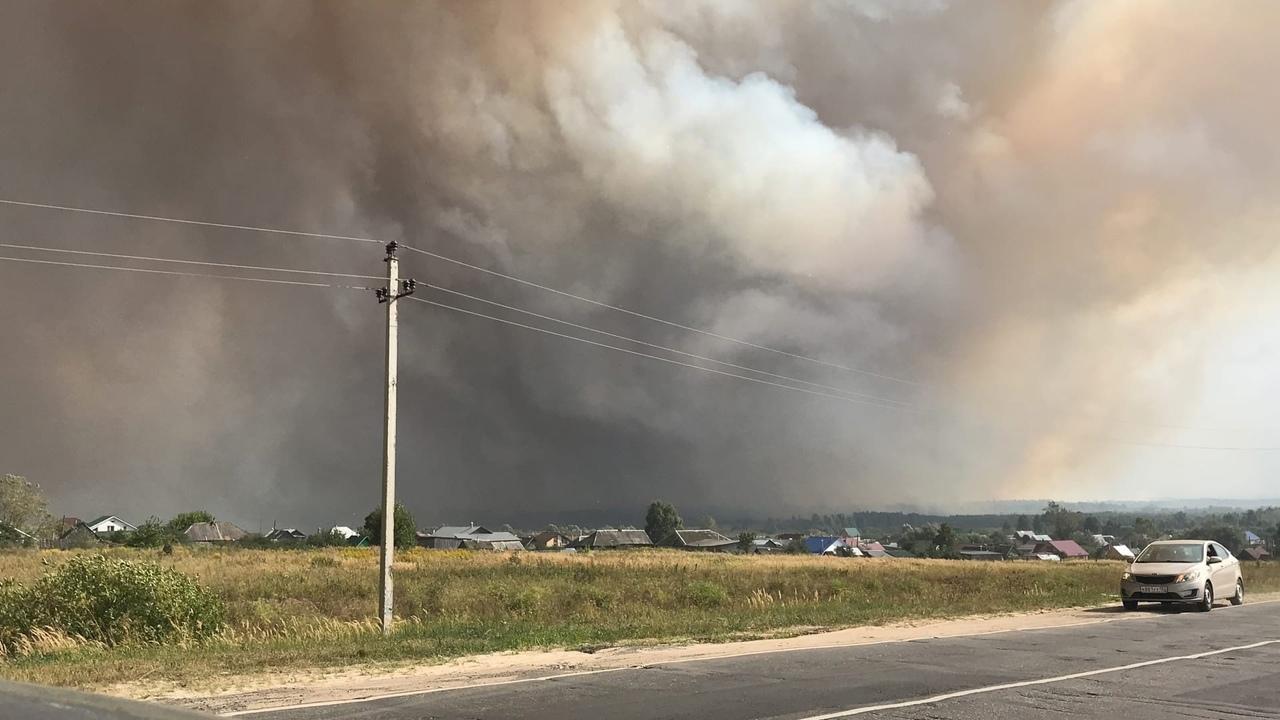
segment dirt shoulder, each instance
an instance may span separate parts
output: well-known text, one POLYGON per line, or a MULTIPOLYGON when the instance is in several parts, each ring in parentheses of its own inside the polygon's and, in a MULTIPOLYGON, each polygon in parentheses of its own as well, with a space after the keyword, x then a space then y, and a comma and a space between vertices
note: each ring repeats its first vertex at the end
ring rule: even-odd
MULTIPOLYGON (((388 695, 425 693, 460 687, 515 682, 554 675, 610 671, 632 667, 759 654, 946 637, 969 636, 1025 630, 1115 622, 1132 622, 1159 616, 1161 611, 1126 613, 1115 606, 984 616, 975 616, 939 621, 912 622, 822 632, 797 628, 785 636, 736 642, 696 644, 633 645, 593 650, 557 650, 498 653, 462 658, 432 665, 378 665, 327 671, 282 672, 252 677, 214 677, 205 688, 184 688, 160 683, 134 682, 101 689, 110 694, 159 701, 222 714, 301 705, 329 704, 388 695)), ((1280 593, 1251 596, 1251 602, 1280 602, 1280 593)))

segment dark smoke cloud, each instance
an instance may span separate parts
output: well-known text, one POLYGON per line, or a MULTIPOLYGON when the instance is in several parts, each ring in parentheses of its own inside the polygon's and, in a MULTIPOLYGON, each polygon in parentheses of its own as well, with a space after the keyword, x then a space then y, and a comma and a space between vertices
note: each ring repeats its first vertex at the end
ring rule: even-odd
MULTIPOLYGON (((898 413, 732 381, 409 304, 402 309, 401 493, 424 521, 487 520, 639 507, 657 495, 713 511, 777 514, 821 507, 948 504, 982 498, 1263 494, 1274 455, 1143 447, 1114 440, 1207 445, 1275 445, 1265 434, 1219 428, 1273 424, 1275 412, 1254 402, 1277 385, 1263 362, 1275 348, 1273 202, 1280 171, 1271 122, 1280 101, 1268 74, 1278 58, 1266 31, 1278 10, 1262 2, 1224 13, 1210 5, 896 2, 589 2, 296 3, 11 3, 0 11, 0 197, 396 239, 670 319, 823 359, 920 381, 911 386, 781 358, 530 291, 410 254, 405 268, 419 278, 727 360, 919 404, 919 413, 898 413)), ((46 486, 65 513, 165 514, 199 505, 249 525, 355 522, 376 500, 380 447, 381 315, 370 295, 0 264, 6 360, 1 367, 0 462, 46 486)), ((378 247, 0 208, 5 241, 378 274, 378 247)))

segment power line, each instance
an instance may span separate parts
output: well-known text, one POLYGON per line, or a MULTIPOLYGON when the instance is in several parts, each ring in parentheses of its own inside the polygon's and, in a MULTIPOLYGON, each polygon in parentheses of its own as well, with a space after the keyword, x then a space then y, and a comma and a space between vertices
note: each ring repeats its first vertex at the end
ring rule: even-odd
MULTIPOLYGON (((645 358, 757 383, 818 396, 914 414, 920 413, 912 408, 875 403, 807 389, 724 371, 606 344, 462 308, 417 297, 410 297, 411 300, 521 328, 645 358)), ((1085 438, 1104 443, 1173 449, 1221 451, 1271 452, 1280 451, 1280 446, 1219 446, 1148 442, 1098 436, 1085 438)), ((441 289, 433 285, 432 289, 441 289)), ((589 331, 595 329, 583 327, 589 331)))
MULTIPOLYGON (((755 383, 832 399, 914 414, 920 414, 911 408, 817 391, 710 368, 594 341, 417 297, 409 297, 410 300, 497 322, 631 355, 755 383)), ((367 291, 374 288, 349 285, 162 270, 0 256, 0 261, 5 261, 67 267, 123 271, 150 274, 314 287, 367 291)), ((1145 447, 1214 451, 1280 452, 1280 446, 1233 446, 1199 445, 1151 442, 1096 436, 1089 439, 1100 442, 1145 447)), ((565 324, 643 344, 647 343, 570 323, 565 324)), ((461 296, 485 302, 482 298, 456 293, 461 296)), ((880 398, 871 398, 886 402, 898 402, 880 398)), ((529 312, 512 307, 516 312, 529 312)), ((547 316, 551 321, 564 322, 547 316)), ((745 368, 753 372, 764 372, 749 368, 745 368)))
MULTIPOLYGON (((822 360, 801 354, 779 349, 661 318, 565 291, 546 285, 437 253, 401 244, 404 249, 439 260, 557 295, 701 335, 823 366, 916 387, 923 386, 920 382, 822 360)), ((0 199, 0 204, 135 219, 308 237, 382 244, 382 241, 372 238, 300 231, 258 226, 241 225, 161 216, 137 214, 52 204, 0 199)))
POLYGON ((156 221, 210 227, 325 239, 345 240, 358 242, 382 244, 379 240, 361 237, 309 232, 256 226, 241 225, 161 216, 155 216, 59 205, 11 200, 7 199, 0 199, 0 204, 29 207, 141 220, 156 221))
POLYGON ((426 288, 478 302, 578 329, 668 352, 699 360, 821 389, 905 407, 910 405, 899 400, 881 397, 834 386, 826 385, 725 361, 645 341, 557 318, 437 285, 429 284, 426 288))
POLYGON ((477 317, 594 346, 613 350, 631 355, 660 361, 666 363, 751 382, 846 402, 868 405, 885 409, 903 412, 913 412, 908 408, 885 404, 798 387, 706 367, 603 343, 534 326, 418 297, 409 297, 410 300, 477 317))
POLYGON ((406 249, 426 256, 558 295, 629 315, 728 342, 801 360, 835 369, 861 374, 907 385, 919 387, 922 383, 863 369, 833 363, 736 338, 657 317, 579 295, 487 268, 407 245, 401 245, 406 249))
POLYGON ((0 261, 8 261, 48 265, 122 271, 152 274, 252 282, 300 286, 346 289, 367 291, 374 288, 360 286, 263 278, 163 270, 92 264, 0 256, 0 261))
POLYGON ((141 261, 176 263, 228 268, 315 275, 348 278, 381 280, 379 276, 307 270, 266 266, 236 264, 123 254, 100 252, 5 243, 0 243, 0 247, 15 249, 105 257, 141 261))

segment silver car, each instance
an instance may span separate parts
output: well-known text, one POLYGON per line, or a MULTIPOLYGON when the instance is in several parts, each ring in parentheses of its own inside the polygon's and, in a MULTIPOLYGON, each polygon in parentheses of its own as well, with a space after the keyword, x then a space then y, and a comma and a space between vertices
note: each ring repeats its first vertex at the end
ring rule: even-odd
POLYGON ((1215 598, 1228 597, 1233 605, 1243 604, 1245 589, 1239 562, 1226 548, 1216 542, 1196 540, 1157 541, 1147 546, 1136 558, 1122 577, 1121 596, 1125 610, 1135 610, 1140 602, 1159 602, 1165 605, 1192 605, 1205 612, 1212 609, 1215 598))

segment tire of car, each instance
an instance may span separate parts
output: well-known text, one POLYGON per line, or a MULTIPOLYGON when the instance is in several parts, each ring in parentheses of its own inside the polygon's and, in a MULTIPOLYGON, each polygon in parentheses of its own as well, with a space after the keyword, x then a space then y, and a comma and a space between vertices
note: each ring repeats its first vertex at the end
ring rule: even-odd
POLYGON ((1244 601, 1244 595, 1245 593, 1243 580, 1238 578, 1235 595, 1231 599, 1231 604, 1235 606, 1243 605, 1244 601))
POLYGON ((1133 611, 1137 609, 1138 605, 1138 601, 1126 600, 1121 602, 1125 611, 1133 611))
POLYGON ((1204 587, 1202 600, 1197 607, 1202 612, 1209 612, 1212 610, 1214 599, 1214 592, 1212 584, 1207 581, 1204 587))

